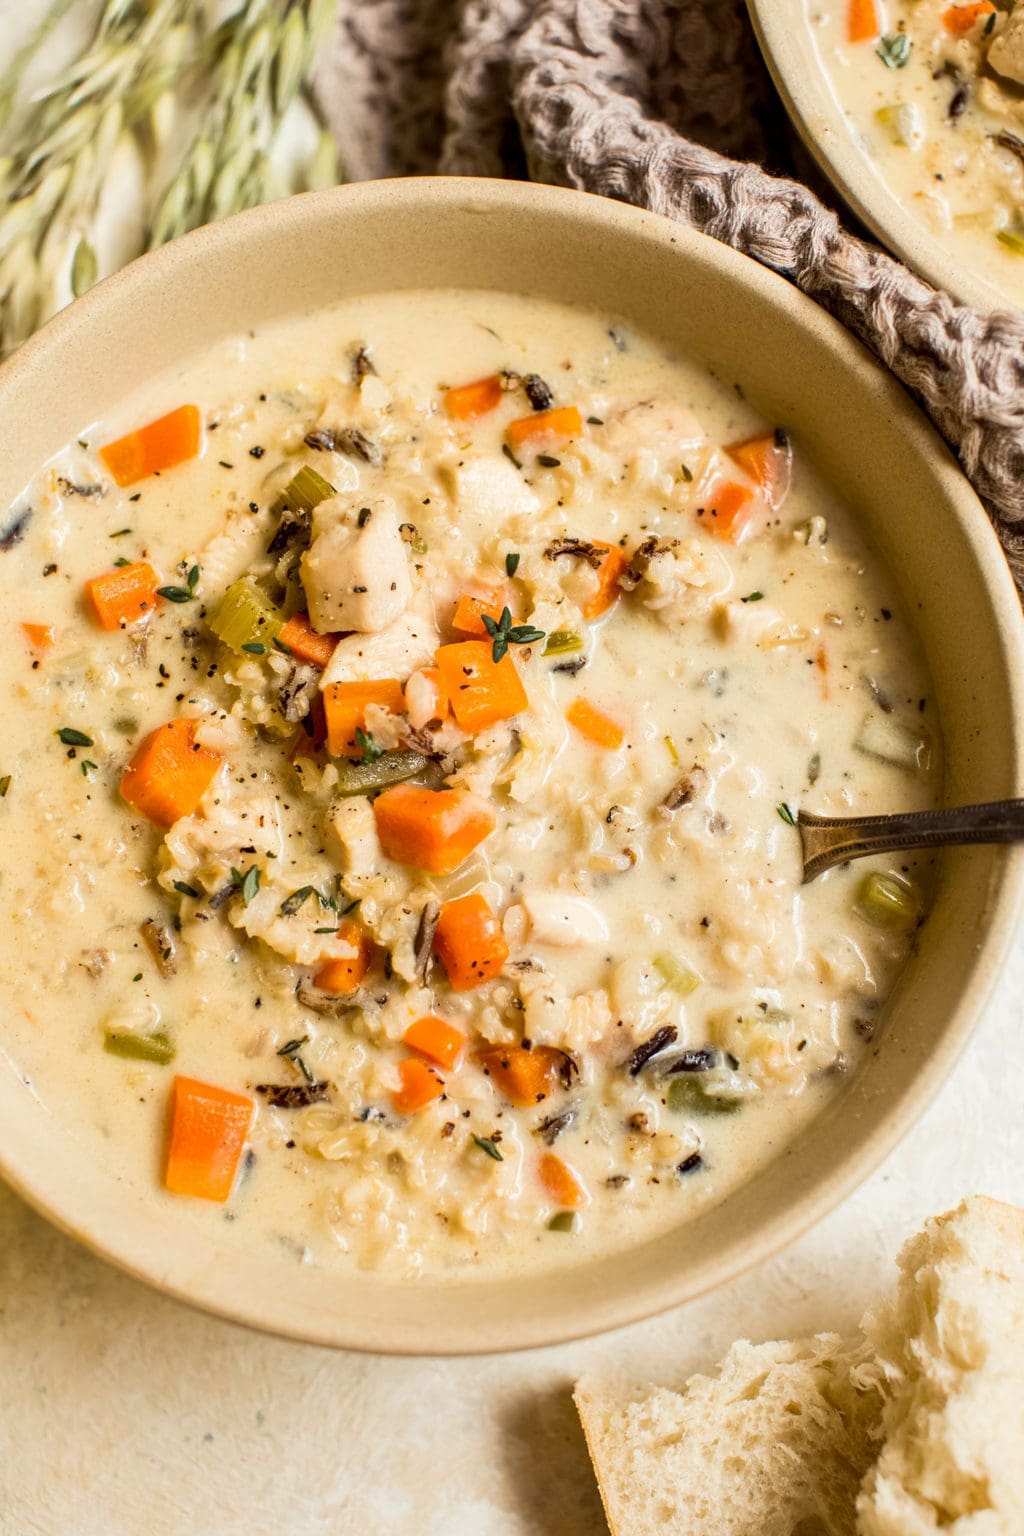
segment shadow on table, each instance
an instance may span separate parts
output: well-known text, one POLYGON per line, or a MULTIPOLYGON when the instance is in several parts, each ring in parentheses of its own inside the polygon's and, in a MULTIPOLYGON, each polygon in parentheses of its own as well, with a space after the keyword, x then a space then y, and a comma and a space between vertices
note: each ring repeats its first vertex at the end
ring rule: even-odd
POLYGON ((604 1536, 607 1528, 582 1429, 571 1395, 571 1387, 567 1385, 545 1392, 526 1402, 521 1401, 500 1416, 506 1481, 516 1488, 527 1529, 539 1536, 604 1536))

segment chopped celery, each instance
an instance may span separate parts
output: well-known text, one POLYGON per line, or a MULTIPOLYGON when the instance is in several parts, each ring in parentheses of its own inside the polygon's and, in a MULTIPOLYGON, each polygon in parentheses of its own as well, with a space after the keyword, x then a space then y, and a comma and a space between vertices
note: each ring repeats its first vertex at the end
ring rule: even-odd
POLYGON ((915 925, 922 913, 923 905, 918 889, 909 881, 895 875, 872 872, 864 877, 858 887, 854 904, 856 912, 867 922, 876 927, 897 932, 905 932, 915 925))
POLYGON ((884 106, 876 110, 875 118, 893 143, 905 147, 915 147, 920 141, 923 135, 917 110, 911 103, 902 103, 884 106))
POLYGON ((334 486, 315 470, 308 466, 303 466, 288 483, 272 505, 270 510, 272 515, 280 515, 287 509, 302 511, 308 513, 321 502, 336 494, 334 486))
POLYGON ((336 788, 338 793, 344 796, 370 793, 403 781, 423 771, 427 765, 427 757, 414 751, 390 751, 371 762, 361 762, 345 759, 337 761, 338 778, 336 788))
POLYGON ((738 1112, 742 1107, 742 1100, 720 1096, 704 1091, 698 1077, 691 1075, 673 1077, 667 1091, 667 1106, 672 1111, 700 1115, 724 1115, 738 1112))
POLYGON ((923 735, 911 730, 889 714, 871 711, 865 716, 853 746, 864 754, 914 772, 922 766, 927 747, 927 740, 923 735))
POLYGON ((566 630, 558 630, 549 634, 542 655, 549 656, 555 656, 577 652, 583 649, 583 641, 581 635, 575 632, 566 630))
POLYGON ((701 983, 701 976, 684 960, 669 954, 662 954, 654 958, 654 967, 666 985, 682 996, 686 996, 693 992, 701 983))
POLYGON ((548 1229, 557 1232, 568 1233, 574 1235, 578 1234, 582 1228, 582 1218, 577 1211, 565 1210, 557 1213, 548 1222, 548 1229))
POLYGON ((1002 245, 1015 255, 1024 255, 1024 231, 1013 226, 1009 226, 996 231, 996 237, 1002 245))
POLYGON ((164 1065, 172 1061, 176 1053, 173 1043, 165 1032, 159 1031, 146 1035, 123 1031, 110 1030, 105 1035, 104 1048, 107 1052, 122 1057, 146 1061, 164 1065))
POLYGON ((218 639, 234 651, 242 652, 245 646, 261 643, 269 648, 280 631, 284 621, 280 611, 250 578, 242 577, 227 588, 216 610, 207 622, 218 639))

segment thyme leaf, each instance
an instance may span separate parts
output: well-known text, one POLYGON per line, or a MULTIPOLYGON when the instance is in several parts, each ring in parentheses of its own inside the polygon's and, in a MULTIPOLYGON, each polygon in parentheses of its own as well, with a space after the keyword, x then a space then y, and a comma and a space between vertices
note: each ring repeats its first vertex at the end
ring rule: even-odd
POLYGON ((383 754, 384 750, 376 742, 372 734, 365 732, 362 727, 357 727, 355 734, 357 743, 361 750, 363 763, 375 763, 383 754))
POLYGON ((782 802, 777 805, 776 809, 779 816, 788 826, 797 827, 797 819, 791 807, 786 802, 782 802))
POLYGON ((473 1140, 476 1146, 480 1148, 487 1156, 496 1161, 503 1161, 503 1155, 492 1138, 473 1135, 473 1140))
POLYGON ((233 887, 241 893, 243 902, 246 906, 254 899, 260 889, 261 877, 261 871, 258 866, 252 865, 243 873, 232 866, 231 873, 231 882, 233 887))
POLYGON ((55 733, 63 745, 75 747, 90 747, 94 745, 93 738, 74 728, 61 728, 55 733))
POLYGON ((187 882, 176 879, 173 883, 174 888, 179 894, 197 899, 199 899, 201 892, 187 882))
POLYGON ((891 70, 903 69, 909 61, 912 46, 910 38, 904 33, 896 33, 881 37, 876 53, 886 67, 891 70))
POLYGON ((195 598, 197 587, 202 568, 197 564, 192 566, 188 573, 185 586, 170 585, 157 588, 157 593, 169 601, 180 604, 190 601, 195 598))
POLYGON ((309 897, 318 895, 313 885, 307 885, 293 891, 281 904, 279 908, 280 916, 290 916, 298 912, 309 897))
POLYGON ((545 638, 545 632, 530 625, 513 626, 510 609, 505 605, 497 622, 488 614, 481 614, 481 619, 486 631, 492 640, 492 658, 495 664, 499 663, 506 654, 509 644, 524 644, 535 643, 545 638))

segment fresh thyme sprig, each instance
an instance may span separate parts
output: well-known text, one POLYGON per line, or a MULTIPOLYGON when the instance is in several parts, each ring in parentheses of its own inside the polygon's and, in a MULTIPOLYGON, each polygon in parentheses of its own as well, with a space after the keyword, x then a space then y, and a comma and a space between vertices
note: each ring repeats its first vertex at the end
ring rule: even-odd
POLYGON ((545 632, 530 625, 513 626, 510 609, 505 606, 497 622, 488 614, 481 614, 482 623, 493 642, 492 657, 495 664, 499 663, 506 654, 509 644, 527 644, 537 642, 545 638, 545 632))

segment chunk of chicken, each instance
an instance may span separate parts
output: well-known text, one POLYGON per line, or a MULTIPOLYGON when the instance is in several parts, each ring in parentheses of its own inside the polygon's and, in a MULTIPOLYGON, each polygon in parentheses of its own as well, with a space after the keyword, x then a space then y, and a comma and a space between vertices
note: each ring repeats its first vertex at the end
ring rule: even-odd
POLYGON ((343 498, 336 497, 317 508, 317 524, 321 529, 301 559, 300 572, 312 625, 320 633, 343 631, 378 633, 394 623, 409 605, 413 590, 406 547, 400 535, 398 514, 391 505, 381 504, 359 513, 363 526, 349 520, 350 506, 343 498))
POLYGON ((419 668, 432 665, 440 637, 432 619, 410 609, 384 629, 373 635, 353 634, 340 641, 321 677, 321 690, 339 682, 396 678, 401 682, 419 668))
POLYGON ((1019 84, 1024 84, 1024 6, 1018 5, 1006 19, 1001 29, 993 39, 988 51, 988 63, 1001 75, 1019 84))
POLYGON ((210 539, 197 554, 205 594, 219 592, 248 571, 264 550, 267 534, 264 520, 256 516, 246 507, 239 505, 229 511, 224 528, 210 539))
POLYGON ((351 881, 373 878, 384 861, 371 800, 365 796, 350 796, 339 799, 331 809, 331 824, 339 846, 341 867, 346 879, 346 889, 351 881))
POLYGON ((592 903, 581 897, 555 891, 524 894, 521 903, 529 920, 529 934, 533 941, 561 947, 585 946, 606 941, 610 933, 603 916, 592 903))
POLYGON ((539 511, 540 501, 510 460, 499 454, 480 454, 462 459, 449 473, 453 497, 458 510, 458 525, 466 537, 475 542, 492 536, 500 518, 503 522, 518 516, 532 516, 539 511))

